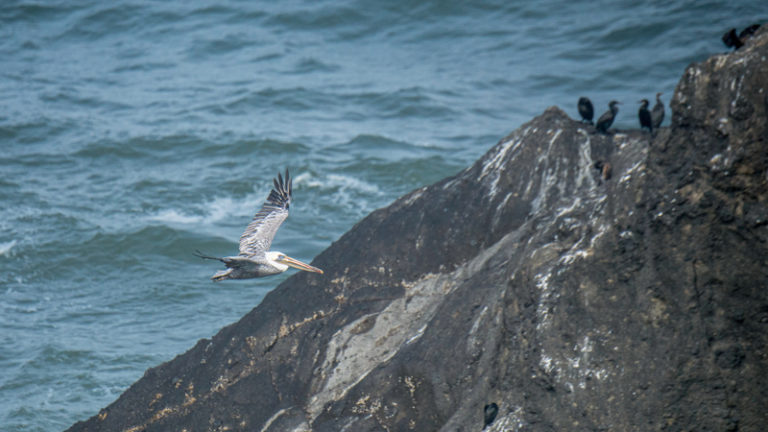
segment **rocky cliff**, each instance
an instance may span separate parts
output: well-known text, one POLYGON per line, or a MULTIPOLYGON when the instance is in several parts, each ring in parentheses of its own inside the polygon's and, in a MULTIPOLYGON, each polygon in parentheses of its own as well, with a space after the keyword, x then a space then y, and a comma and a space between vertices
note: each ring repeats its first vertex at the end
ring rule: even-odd
POLYGON ((482 431, 484 405, 494 402, 500 409, 486 431, 635 430, 763 431, 768 405, 768 32, 763 31, 735 53, 718 55, 687 68, 672 101, 672 123, 653 139, 647 132, 623 131, 604 137, 553 107, 500 141, 474 165, 453 177, 417 190, 372 213, 314 260, 326 275, 296 274, 275 289, 248 315, 169 362, 149 370, 116 401, 89 420, 75 424, 70 431, 246 430, 251 431, 482 431), (611 163, 613 176, 605 180, 594 166, 596 161, 611 163))

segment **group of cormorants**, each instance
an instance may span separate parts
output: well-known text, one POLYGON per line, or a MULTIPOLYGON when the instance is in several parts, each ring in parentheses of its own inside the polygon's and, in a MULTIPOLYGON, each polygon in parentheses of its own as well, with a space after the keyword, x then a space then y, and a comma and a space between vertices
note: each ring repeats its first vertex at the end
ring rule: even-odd
MULTIPOLYGON (((656 93, 656 103, 651 111, 648 109, 649 103, 648 99, 643 99, 639 102, 641 106, 638 112, 638 115, 641 128, 647 128, 652 134, 654 129, 658 129, 663 121, 665 113, 665 109, 660 97, 662 93, 656 93)), ((618 106, 621 103, 614 100, 609 103, 609 109, 599 117, 595 126, 596 130, 601 133, 606 134, 608 130, 613 123, 616 115, 619 111, 618 106)), ((592 102, 586 97, 580 97, 577 106, 579 114, 582 118, 582 121, 593 125, 594 109, 592 102)))
POLYGON ((653 133, 653 131, 658 129, 663 121, 665 114, 665 109, 660 97, 663 94, 659 91, 656 95, 656 102, 652 110, 648 110, 649 101, 645 99, 640 100, 641 106, 638 112, 639 121, 640 121, 641 128, 648 128, 649 132, 653 133))
MULTIPOLYGON (((653 108, 649 110, 649 102, 646 98, 639 101, 641 105, 638 111, 638 117, 641 129, 646 127, 651 134, 659 128, 664 118, 665 112, 664 104, 660 100, 661 93, 656 93, 656 103, 653 108)), ((738 35, 735 28, 730 29, 722 36, 722 40, 727 47, 737 49, 744 45, 745 41, 753 35, 760 28, 760 24, 754 24, 744 28, 738 35)), ((609 104, 609 109, 598 118, 595 128, 598 132, 605 134, 613 123, 616 116, 619 110, 617 106, 621 103, 613 100, 609 104)), ((586 97, 580 97, 577 106, 582 122, 593 125, 594 109, 592 102, 586 97)))
MULTIPOLYGON (((665 115, 665 109, 660 97, 662 93, 658 92, 656 96, 656 104, 649 110, 649 102, 646 98, 639 101, 640 105, 638 112, 638 118, 641 129, 647 128, 653 137, 654 130, 658 130, 662 123, 665 115)), ((744 28, 738 35, 735 28, 730 29, 722 37, 723 43, 728 47, 737 50, 745 44, 746 40, 753 36, 759 28, 760 24, 754 24, 744 28)), ((595 126, 596 131, 606 135, 618 112, 619 102, 612 100, 609 104, 609 109, 599 117, 595 126)), ((588 97, 580 97, 577 104, 577 108, 583 123, 593 124, 594 106, 588 97)), ((610 162, 599 160, 592 164, 594 168, 600 172, 600 177, 604 180, 610 179, 612 170, 610 162)), ((768 95, 766 95, 766 104, 768 107, 768 95)), ((486 416, 488 413, 488 406, 486 406, 486 416)))

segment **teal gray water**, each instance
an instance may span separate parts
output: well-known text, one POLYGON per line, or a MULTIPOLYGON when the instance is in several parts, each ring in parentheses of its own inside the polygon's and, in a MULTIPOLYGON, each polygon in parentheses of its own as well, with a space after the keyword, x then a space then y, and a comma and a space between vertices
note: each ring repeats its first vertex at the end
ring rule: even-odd
POLYGON ((737 9, 725 1, 647 2, 569 2, 475 1, 447 7, 444 2, 239 2, 53 1, 10 1, 0 3, 0 362, 0 430, 43 431, 62 429, 108 405, 149 367, 172 358, 257 306, 263 295, 288 276, 215 284, 208 279, 218 267, 191 255, 196 248, 217 256, 235 253, 239 235, 268 193, 272 176, 289 166, 295 176, 293 211, 272 246, 307 262, 365 215, 406 192, 457 172, 482 154, 502 136, 554 104, 577 118, 576 101, 581 94, 591 97, 598 117, 612 98, 624 102, 614 127, 637 128, 637 101, 663 90, 666 104, 686 64, 726 50, 719 38, 728 27, 742 27, 768 15, 763 2, 740 2, 737 9))

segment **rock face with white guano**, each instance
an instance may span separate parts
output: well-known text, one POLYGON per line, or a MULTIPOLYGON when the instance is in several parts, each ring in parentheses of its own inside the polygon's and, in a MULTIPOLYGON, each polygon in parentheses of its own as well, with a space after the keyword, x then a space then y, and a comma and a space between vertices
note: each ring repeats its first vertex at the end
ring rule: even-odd
POLYGON ((672 124, 652 138, 636 129, 605 137, 553 107, 503 139, 471 167, 436 184, 413 191, 386 208, 373 212, 314 260, 326 275, 296 274, 274 290, 249 314, 175 359, 150 370, 122 396, 91 419, 72 426, 71 431, 245 430, 250 431, 481 431, 485 404, 497 403, 499 413, 485 431, 708 430, 763 431, 768 400, 768 62, 768 32, 762 31, 737 52, 715 56, 686 70, 672 101, 672 124), (593 164, 610 162, 613 175, 605 180, 593 164))

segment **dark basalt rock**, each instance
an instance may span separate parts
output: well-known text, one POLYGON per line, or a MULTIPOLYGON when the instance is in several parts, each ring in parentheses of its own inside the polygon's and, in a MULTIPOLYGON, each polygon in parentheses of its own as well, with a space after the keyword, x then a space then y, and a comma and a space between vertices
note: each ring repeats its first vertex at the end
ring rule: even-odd
POLYGON ((653 142, 638 130, 606 136, 590 134, 584 125, 554 107, 507 136, 476 163, 455 176, 415 191, 367 217, 314 260, 326 275, 296 274, 274 290, 248 315, 173 360, 150 370, 117 400, 91 419, 72 426, 71 431, 125 430, 372 431, 476 431, 482 429, 484 405, 493 400, 499 412, 486 431, 625 430, 763 430, 768 399, 768 124, 765 100, 768 85, 768 33, 760 30, 741 50, 689 66, 675 92, 671 128, 661 128, 653 142), (610 162, 613 175, 604 181, 594 162, 610 162))

